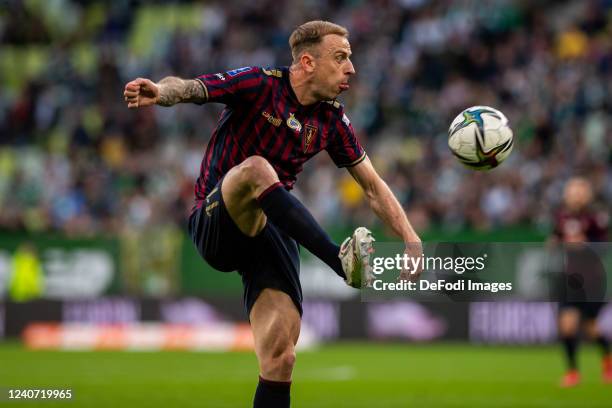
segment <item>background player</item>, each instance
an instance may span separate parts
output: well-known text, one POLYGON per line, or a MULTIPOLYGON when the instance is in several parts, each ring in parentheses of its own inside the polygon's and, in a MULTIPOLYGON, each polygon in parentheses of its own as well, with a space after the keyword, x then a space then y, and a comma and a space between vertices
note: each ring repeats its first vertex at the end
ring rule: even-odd
MULTIPOLYGON (((608 213, 598 213, 590 207, 593 195, 591 186, 588 180, 576 176, 567 182, 564 191, 564 206, 557 215, 554 233, 554 240, 569 244, 574 243, 598 241, 606 241, 608 224, 608 213)), ((561 387, 571 387, 577 385, 580 381, 576 358, 579 336, 579 329, 581 321, 584 325, 587 335, 601 346, 603 355, 602 364, 602 374, 604 382, 612 383, 612 360, 608 341, 598 327, 597 317, 605 302, 579 302, 567 301, 560 304, 559 315, 559 329, 567 363, 567 371, 561 381, 561 387)), ((577 269, 588 267, 588 262, 578 262, 578 265, 569 268, 581 275, 590 272, 577 269)))
POLYGON ((294 348, 299 336, 302 294, 299 278, 299 253, 296 241, 325 262, 352 286, 358 286, 362 262, 372 247, 372 239, 367 229, 361 228, 339 248, 326 234, 303 205, 289 193, 304 162, 325 149, 338 167, 346 167, 364 191, 371 208, 406 244, 408 254, 421 255, 420 242, 401 206, 384 181, 380 178, 354 135, 351 124, 342 107, 335 99, 342 92, 349 89, 349 80, 355 71, 350 59, 351 51, 347 29, 332 23, 312 20, 293 31, 289 41, 293 58, 293 66, 273 69, 246 67, 227 72, 201 76, 191 81, 169 76, 156 83, 139 77, 125 86, 124 96, 129 108, 155 105, 170 106, 182 102, 219 102, 226 105, 206 151, 195 190, 196 202, 190 221, 190 233, 202 256, 213 266, 222 271, 238 270, 243 278, 245 304, 252 327, 260 370, 260 380, 255 396, 254 407, 289 407, 289 389, 295 358, 294 348))

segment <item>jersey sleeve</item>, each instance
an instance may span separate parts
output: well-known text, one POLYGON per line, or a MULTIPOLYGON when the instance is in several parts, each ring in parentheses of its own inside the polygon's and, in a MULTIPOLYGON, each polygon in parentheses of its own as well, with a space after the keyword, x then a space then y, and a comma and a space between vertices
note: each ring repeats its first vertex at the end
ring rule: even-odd
POLYGON ((340 107, 339 112, 334 115, 336 116, 332 122, 331 130, 333 136, 326 149, 331 158, 337 167, 352 167, 363 161, 366 157, 366 153, 356 137, 352 126, 342 107, 340 107))
POLYGON ((262 85, 263 80, 261 68, 257 67, 245 67, 214 74, 205 74, 194 78, 201 83, 204 88, 206 94, 207 102, 215 102, 224 104, 233 107, 242 103, 250 103, 259 92, 262 85))

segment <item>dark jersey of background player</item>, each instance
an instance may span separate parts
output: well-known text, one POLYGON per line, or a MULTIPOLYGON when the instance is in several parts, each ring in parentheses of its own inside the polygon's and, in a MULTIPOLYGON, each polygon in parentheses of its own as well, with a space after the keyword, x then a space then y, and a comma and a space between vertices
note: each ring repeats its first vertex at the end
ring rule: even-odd
POLYGON ((325 149, 338 167, 354 166, 366 157, 365 152, 355 137, 354 132, 341 104, 336 101, 325 101, 306 106, 300 105, 289 82, 289 68, 266 69, 257 67, 245 67, 223 73, 202 75, 196 78, 204 86, 207 96, 207 102, 218 102, 226 105, 211 138, 201 165, 200 174, 195 187, 195 208, 201 207, 206 197, 224 174, 250 156, 259 155, 266 158, 278 174, 280 181, 288 191, 292 188, 305 161, 325 149))
POLYGON ((562 242, 569 242, 576 241, 576 238, 582 237, 581 241, 594 242, 603 242, 607 240, 608 232, 609 217, 607 213, 603 212, 598 212, 588 209, 584 209, 577 212, 574 212, 563 209, 556 214, 554 226, 554 235, 562 242))
POLYGON ((582 300, 599 303, 605 297, 606 273, 596 247, 592 246, 583 247, 580 243, 585 242, 602 242, 607 240, 608 218, 606 213, 598 212, 588 207, 582 209, 573 211, 566 208, 559 211, 556 216, 553 234, 559 241, 564 243, 564 252, 566 256, 564 271, 565 277, 562 281, 559 294, 563 302, 562 306, 577 305, 597 310, 601 309, 602 304, 581 305, 582 300))

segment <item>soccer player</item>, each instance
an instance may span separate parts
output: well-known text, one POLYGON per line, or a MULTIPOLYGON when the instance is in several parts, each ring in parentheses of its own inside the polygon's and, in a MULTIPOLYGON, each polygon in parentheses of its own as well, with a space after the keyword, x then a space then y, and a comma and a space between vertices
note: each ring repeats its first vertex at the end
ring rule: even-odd
MULTIPOLYGON (((574 177, 567 182, 564 191, 564 205, 556 218, 553 241, 566 243, 567 265, 566 274, 590 278, 589 280, 598 279, 598 264, 588 261, 593 258, 589 255, 590 251, 584 251, 572 244, 584 242, 607 241, 608 215, 604 213, 596 213, 590 206, 592 199, 592 189, 588 180, 580 177, 574 177)), ((580 381, 580 375, 577 367, 576 356, 577 352, 579 327, 582 320, 588 336, 599 344, 602 350, 602 376, 604 382, 612 383, 612 360, 609 343, 598 327, 597 317, 605 302, 578 302, 569 300, 559 303, 559 331, 567 363, 567 370, 561 381, 561 387, 572 387, 578 385, 580 381)))
MULTIPOLYGON (((289 40, 293 59, 291 67, 274 68, 246 67, 186 80, 169 76, 156 83, 140 77, 126 84, 124 94, 129 109, 154 105, 169 106, 183 102, 203 103, 216 102, 226 105, 206 150, 195 189, 195 205, 189 220, 189 232, 201 256, 212 266, 221 271, 239 271, 243 281, 245 306, 251 324, 260 371, 259 383, 254 398, 254 407, 289 407, 290 383, 295 360, 294 348, 299 335, 302 309, 302 292, 299 279, 299 243, 321 259, 351 286, 360 287, 363 265, 372 249, 373 238, 367 229, 360 228, 340 246, 336 245, 317 223, 307 209, 290 192, 305 161, 325 149, 337 167, 345 167, 363 189, 372 209, 406 244, 406 253, 413 256, 421 255, 420 240, 408 220, 401 206, 387 185, 378 175, 356 137, 343 107, 335 98, 349 87, 349 81, 355 73, 347 31, 344 27, 325 21, 310 21, 296 28, 289 40)), ((415 277, 419 271, 411 271, 415 277)))

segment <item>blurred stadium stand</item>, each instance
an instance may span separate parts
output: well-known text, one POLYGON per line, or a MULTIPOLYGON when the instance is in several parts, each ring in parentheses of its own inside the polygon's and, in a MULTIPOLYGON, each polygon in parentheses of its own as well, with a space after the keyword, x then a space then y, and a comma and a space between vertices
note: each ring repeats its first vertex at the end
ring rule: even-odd
MULTIPOLYGON (((191 106, 128 111, 122 99, 123 83, 139 75, 157 80, 169 74, 187 77, 248 65, 289 65, 288 35, 297 24, 320 16, 346 25, 350 31, 357 73, 351 91, 342 96, 355 128, 377 166, 402 201, 420 231, 435 227, 491 229, 520 223, 546 229, 552 209, 559 203, 561 184, 570 174, 585 173, 595 184, 599 203, 612 203, 612 179, 608 178, 612 153, 612 8, 610 0, 527 2, 499 0, 489 2, 408 0, 275 2, 167 2, 4 1, 0 14, 0 225, 4 230, 57 231, 73 235, 114 234, 122 230, 172 224, 182 226, 192 201, 192 187, 204 149, 220 108, 191 106), (493 173, 481 174, 460 168, 446 148, 446 128, 461 109, 474 104, 493 105, 508 114, 518 140, 511 160, 493 173)), ((323 224, 376 224, 353 183, 323 155, 308 165, 298 184, 298 193, 323 224)))

